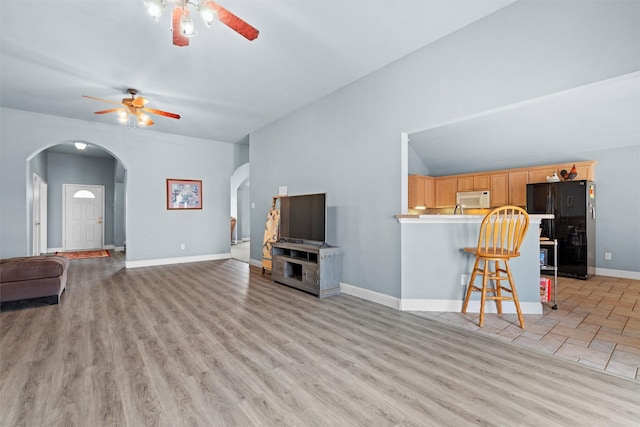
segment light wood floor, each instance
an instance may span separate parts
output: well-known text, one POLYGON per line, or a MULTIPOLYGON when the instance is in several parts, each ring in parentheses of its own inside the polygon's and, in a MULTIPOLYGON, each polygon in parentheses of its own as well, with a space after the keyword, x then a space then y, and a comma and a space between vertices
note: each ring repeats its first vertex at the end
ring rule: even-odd
POLYGON ((9 306, 0 313, 0 426, 280 426, 462 426, 466 425, 505 426, 637 426, 640 415, 640 384, 448 325, 343 295, 320 299, 281 285, 275 285, 257 269, 235 259, 125 270, 121 253, 109 258, 71 261, 67 290, 58 306, 32 304, 9 306))

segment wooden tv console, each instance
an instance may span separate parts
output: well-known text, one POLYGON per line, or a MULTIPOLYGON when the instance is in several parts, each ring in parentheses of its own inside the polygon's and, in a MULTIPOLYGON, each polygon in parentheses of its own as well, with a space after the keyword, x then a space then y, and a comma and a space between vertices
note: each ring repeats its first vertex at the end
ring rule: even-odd
POLYGON ((340 284, 342 265, 342 260, 339 248, 326 245, 317 245, 300 243, 280 242, 273 242, 272 247, 272 280, 313 294, 321 298, 340 293, 340 284))

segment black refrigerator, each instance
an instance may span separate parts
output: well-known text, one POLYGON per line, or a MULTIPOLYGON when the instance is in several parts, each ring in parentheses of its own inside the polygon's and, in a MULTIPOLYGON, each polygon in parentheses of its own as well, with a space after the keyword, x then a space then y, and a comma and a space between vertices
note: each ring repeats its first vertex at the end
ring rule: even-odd
MULTIPOLYGON (((596 212, 595 183, 587 180, 527 184, 527 212, 531 214, 554 214, 554 220, 542 220, 541 229, 541 237, 558 240, 558 275, 586 280, 595 275, 595 224, 596 212)), ((553 265, 553 257, 549 256, 549 265, 553 265)))

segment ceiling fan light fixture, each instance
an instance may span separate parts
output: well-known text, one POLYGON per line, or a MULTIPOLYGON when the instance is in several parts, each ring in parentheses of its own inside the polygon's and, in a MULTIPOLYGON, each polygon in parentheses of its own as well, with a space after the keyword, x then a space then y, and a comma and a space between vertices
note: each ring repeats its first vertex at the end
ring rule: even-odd
POLYGON ((149 120, 149 116, 145 114, 141 114, 138 116, 137 123, 139 127, 145 127, 147 124, 149 120))
POLYGON ((184 37, 192 37, 198 34, 193 23, 190 17, 187 9, 185 9, 181 19, 180 32, 184 37))
POLYGON ((144 2, 148 12, 157 22, 161 16, 162 16, 166 8, 166 0, 149 0, 144 2))
POLYGON ((74 142, 74 145, 76 149, 81 150, 85 150, 87 146, 87 144, 82 142, 74 142))
POLYGON ((198 10, 203 21, 208 28, 216 21, 218 17, 217 11, 212 7, 208 1, 202 4, 198 5, 198 10))

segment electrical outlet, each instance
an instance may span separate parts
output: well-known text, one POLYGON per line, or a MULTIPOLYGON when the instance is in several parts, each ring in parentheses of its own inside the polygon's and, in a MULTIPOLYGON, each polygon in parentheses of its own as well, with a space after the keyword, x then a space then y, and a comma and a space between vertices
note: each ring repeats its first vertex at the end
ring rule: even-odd
POLYGON ((469 278, 468 274, 461 274, 461 285, 464 286, 468 284, 469 278))
POLYGON ((612 254, 608 252, 605 252, 604 256, 605 260, 611 260, 612 258, 612 254))
POLYGON ((181 243, 180 245, 180 249, 183 250, 185 250, 186 246, 185 243, 181 243))

